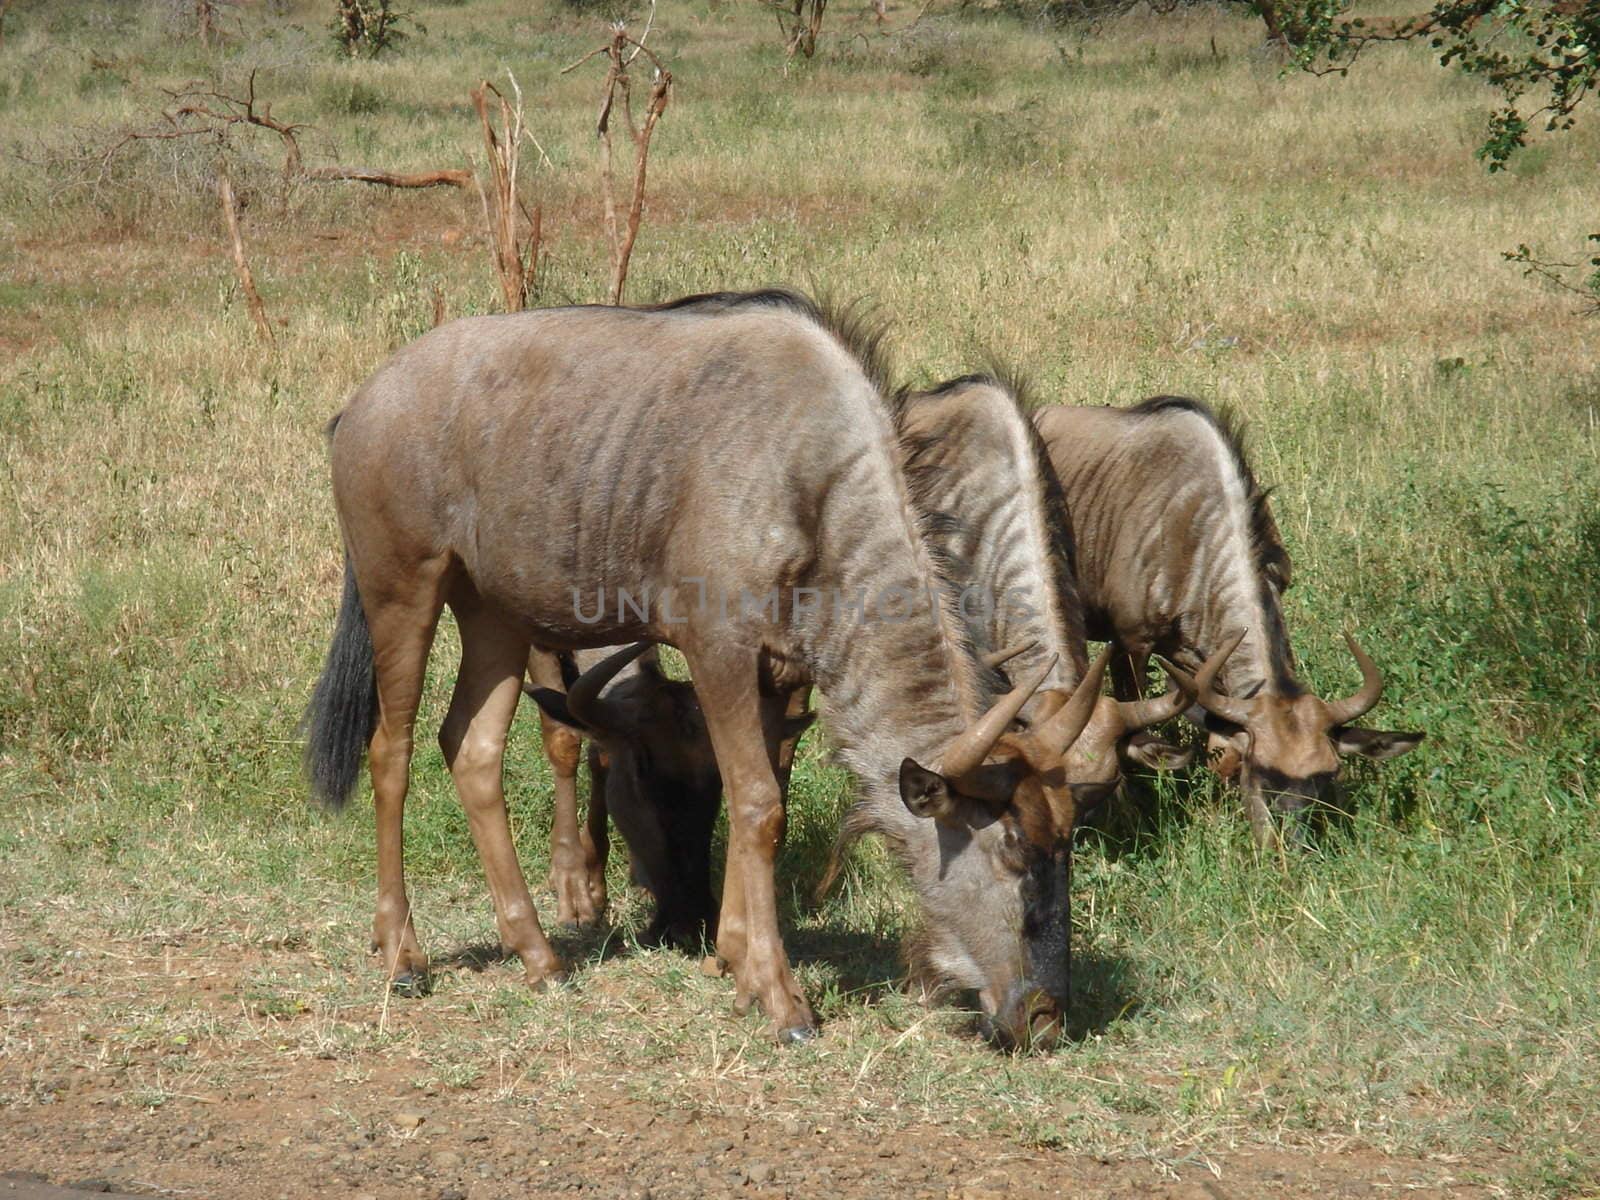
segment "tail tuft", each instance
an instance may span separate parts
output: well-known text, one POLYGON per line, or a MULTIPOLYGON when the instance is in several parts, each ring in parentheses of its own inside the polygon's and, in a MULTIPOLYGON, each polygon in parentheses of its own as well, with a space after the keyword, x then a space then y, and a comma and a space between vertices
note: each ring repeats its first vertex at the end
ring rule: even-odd
POLYGON ((314 797, 334 812, 345 807, 359 779, 362 757, 376 727, 378 712, 373 646, 351 563, 346 556, 343 592, 333 637, 324 667, 302 721, 306 736, 303 764, 314 797))

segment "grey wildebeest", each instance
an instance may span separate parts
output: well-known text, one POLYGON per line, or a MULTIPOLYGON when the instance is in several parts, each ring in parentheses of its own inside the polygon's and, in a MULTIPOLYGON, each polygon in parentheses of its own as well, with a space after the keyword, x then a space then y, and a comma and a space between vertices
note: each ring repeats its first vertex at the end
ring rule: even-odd
POLYGON ((1424 734, 1370 730, 1350 724, 1377 704, 1383 687, 1381 672, 1347 632, 1346 639, 1362 673, 1362 685, 1351 697, 1323 701, 1298 682, 1279 597, 1290 581, 1290 563, 1267 500, 1244 455, 1240 428, 1197 401, 1163 395, 1129 408, 1059 406, 1039 410, 1034 418, 1062 489, 1070 519, 1076 570, 1091 637, 1113 639, 1122 650, 1112 666, 1115 689, 1124 699, 1140 695, 1150 654, 1160 653, 1196 674, 1197 699, 1217 750, 1219 773, 1238 776, 1257 844, 1271 845, 1277 836, 1273 813, 1297 813, 1332 796, 1342 755, 1390 758, 1413 750, 1424 734), (1237 646, 1220 667, 1199 670, 1205 657, 1230 644, 1237 646))
POLYGON ((962 951, 995 1027, 1015 1039, 1060 1026, 1069 925, 1064 836, 1044 791, 1095 699, 1081 687, 1050 723, 1054 739, 1020 745, 1004 736, 1043 672, 986 706, 978 665, 941 588, 899 460, 874 337, 788 292, 701 296, 654 308, 580 307, 465 319, 437 328, 395 353, 356 393, 335 422, 331 445, 333 487, 346 556, 345 586, 327 663, 309 707, 308 768, 316 792, 335 806, 351 792, 366 748, 375 793, 379 888, 374 937, 391 977, 425 969, 404 884, 402 816, 425 661, 442 608, 454 611, 463 657, 439 740, 488 876, 501 938, 536 987, 563 970, 540 925, 511 842, 502 789, 502 756, 532 644, 559 652, 639 639, 676 645, 688 663, 728 798, 730 836, 716 947, 735 980, 738 1009, 758 1002, 781 1039, 806 1037, 815 1020, 791 973, 777 923, 774 863, 783 821, 780 751, 792 694, 813 682, 828 697, 833 737, 912 875, 930 928, 962 951))
MULTIPOLYGON (((1022 713, 1031 723, 1057 707, 1089 672, 1084 615, 1073 568, 1067 512, 1042 441, 1026 414, 1018 385, 987 374, 951 380, 903 399, 899 427, 908 445, 909 469, 919 476, 918 499, 956 520, 935 524, 935 544, 964 588, 958 603, 982 654, 1018 647, 1011 671, 1033 671, 1052 655, 1057 663, 1022 713)), ((1066 770, 1080 811, 1103 798, 1120 783, 1119 754, 1148 766, 1171 768, 1185 764, 1190 756, 1180 748, 1151 738, 1131 739, 1141 729, 1177 715, 1193 700, 1179 687, 1160 699, 1119 700, 1100 695, 1089 724, 1067 753, 1066 770)))

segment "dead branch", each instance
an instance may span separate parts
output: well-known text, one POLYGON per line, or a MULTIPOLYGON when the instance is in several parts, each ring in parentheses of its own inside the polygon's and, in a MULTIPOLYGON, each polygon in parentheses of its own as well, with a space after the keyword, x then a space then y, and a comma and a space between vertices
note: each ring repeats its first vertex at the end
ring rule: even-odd
MULTIPOLYGON (((1600 254, 1593 256, 1585 263, 1541 259, 1535 255, 1527 244, 1520 244, 1515 251, 1502 252, 1502 259, 1523 265, 1525 277, 1539 277, 1566 293, 1578 297, 1585 302, 1579 314, 1593 317, 1600 316, 1600 254), (1588 269, 1592 274, 1576 283, 1572 282, 1572 272, 1588 269)), ((1587 239, 1600 250, 1600 234, 1593 234, 1587 239)))
POLYGON ((178 102, 178 108, 164 115, 175 127, 179 117, 202 118, 204 123, 192 132, 224 132, 234 125, 247 124, 270 130, 279 136, 285 151, 284 176, 290 181, 303 175, 302 159, 296 134, 308 126, 282 122, 272 117, 270 102, 263 102, 258 109, 255 88, 256 70, 252 69, 248 77, 246 95, 241 98, 193 84, 177 90, 162 89, 169 97, 178 102), (224 107, 220 112, 205 102, 214 100, 224 107))
POLYGON ((236 272, 250 312, 262 339, 269 344, 273 343, 274 335, 246 258, 238 220, 235 196, 230 177, 219 159, 217 167, 217 182, 218 192, 230 238, 236 272))
POLYGON ((401 189, 446 186, 465 188, 471 185, 475 178, 472 171, 464 169, 454 169, 409 173, 394 173, 368 168, 356 167, 326 166, 313 168, 304 172, 304 178, 316 181, 355 181, 401 189))
POLYGON ((483 130, 492 190, 486 193, 480 182, 479 190, 494 257, 495 266, 507 311, 518 311, 524 308, 536 277, 541 234, 541 213, 536 205, 531 214, 516 194, 519 148, 525 134, 521 91, 512 75, 508 74, 515 99, 514 107, 489 81, 484 81, 470 93, 483 130), (500 133, 496 132, 488 107, 488 97, 492 93, 499 105, 500 133), (526 241, 520 235, 518 225, 519 213, 530 229, 526 241))
POLYGON ((257 98, 255 69, 250 72, 243 96, 233 95, 195 80, 178 89, 161 89, 174 103, 174 107, 162 111, 159 122, 151 127, 128 129, 99 155, 102 176, 117 153, 132 142, 208 137, 223 145, 233 130, 244 125, 268 130, 277 136, 284 150, 283 174, 286 185, 305 180, 320 181, 356 181, 403 190, 438 186, 469 187, 475 176, 466 169, 445 169, 415 172, 392 172, 369 167, 347 167, 336 164, 306 169, 298 136, 313 126, 278 119, 273 115, 271 102, 257 98))
POLYGON ((610 41, 566 68, 563 74, 604 53, 608 66, 595 127, 599 146, 602 203, 612 263, 610 304, 621 304, 633 248, 636 242, 643 212, 649 149, 654 131, 671 95, 672 76, 645 43, 628 35, 623 24, 614 25, 610 41), (625 227, 620 224, 616 199, 611 134, 611 121, 620 91, 624 117, 634 144, 633 188, 625 227), (643 53, 654 70, 643 124, 636 126, 631 109, 631 81, 628 67, 643 53))

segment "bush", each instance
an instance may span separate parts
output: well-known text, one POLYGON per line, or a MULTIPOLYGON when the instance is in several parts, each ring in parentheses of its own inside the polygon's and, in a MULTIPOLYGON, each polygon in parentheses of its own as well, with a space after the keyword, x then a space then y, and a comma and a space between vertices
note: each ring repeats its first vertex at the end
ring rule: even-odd
POLYGON ((337 44, 351 58, 360 57, 375 58, 384 51, 395 48, 410 35, 402 26, 408 25, 418 33, 426 33, 426 29, 409 13, 395 8, 391 0, 336 0, 336 14, 330 26, 337 44))

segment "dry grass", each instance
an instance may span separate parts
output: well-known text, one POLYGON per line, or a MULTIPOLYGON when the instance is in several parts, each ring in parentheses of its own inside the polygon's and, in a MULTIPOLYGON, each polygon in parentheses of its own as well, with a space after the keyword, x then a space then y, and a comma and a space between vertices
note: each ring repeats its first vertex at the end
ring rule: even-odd
MULTIPOLYGON (((889 1124, 928 1120, 1001 1132, 1009 1141, 1173 1162, 1235 1146, 1364 1144, 1386 1152, 1473 1154, 1492 1138, 1506 1189, 1563 1192, 1591 1174, 1596 1070, 1596 579, 1600 398, 1590 323, 1499 260, 1518 241, 1558 249, 1588 230, 1597 142, 1592 126, 1538 148, 1519 171, 1490 179, 1469 155, 1489 96, 1409 52, 1382 55, 1345 82, 1279 77, 1253 24, 1220 15, 1131 19, 1094 38, 937 14, 888 39, 840 9, 816 57, 789 70, 763 12, 663 6, 652 41, 677 81, 651 157, 650 197, 630 279, 639 301, 710 288, 811 280, 892 312, 905 374, 925 380, 968 369, 989 349, 1024 363, 1042 393, 1070 402, 1126 402, 1155 391, 1194 392, 1244 410, 1297 567, 1289 615, 1312 680, 1348 682, 1336 629, 1353 619, 1392 675, 1385 721, 1432 732, 1422 752, 1359 779, 1360 817, 1288 878, 1255 865, 1238 822, 1203 784, 1160 784, 1148 838, 1126 854, 1088 845, 1079 863, 1084 1040, 1048 1060, 1003 1061, 971 1042, 960 1013, 924 1010, 892 987, 907 897, 879 850, 864 850, 837 898, 815 914, 790 904, 803 978, 829 1024, 818 1045, 780 1056, 685 959, 569 945, 586 965, 568 991, 532 999, 507 967, 449 974, 425 1006, 391 1006, 381 1033, 379 974, 364 952, 372 874, 368 828, 305 812, 293 726, 325 647, 339 571, 319 428, 389 349, 429 326, 435 285, 453 315, 495 307, 474 194, 402 195, 309 183, 283 195, 273 148, 236 150, 246 236, 278 345, 257 345, 235 286, 205 161, 159 147, 131 155, 98 184, 67 151, 152 114, 160 86, 255 65, 280 117, 315 123, 306 157, 409 169, 463 164, 477 137, 466 88, 511 68, 527 90, 529 124, 550 158, 528 181, 546 216, 540 303, 600 299, 609 273, 592 163, 592 81, 558 74, 602 29, 574 7, 477 0, 419 8, 429 30, 392 61, 339 62, 311 2, 239 9, 246 35, 211 53, 130 8, 28 4, 10 15, 0 65, 0 445, 0 946, 20 967, 0 982, 0 1092, 30 1104, 27 1022, 61 1006, 118 1040, 205 1038, 216 1073, 328 1052, 353 1074, 412 1055, 429 1086, 489 1090, 506 1103, 581 1104, 584 1072, 625 1067, 636 1091, 696 1105, 889 1124), (219 1012, 168 1003, 153 978, 115 998, 94 989, 121 954, 152 961, 162 947, 252 963, 245 1003, 219 1012)), ((424 940, 438 955, 494 936, 470 843, 435 754, 420 754, 408 842, 424 940)), ((801 767, 785 878, 804 895, 849 785, 811 749, 801 767)), ((529 873, 542 874, 549 779, 526 735, 510 768, 529 873)), ((203 1084, 134 1059, 112 1084, 130 1106, 203 1084)), ((422 721, 438 720, 453 661, 444 637, 422 721)))

